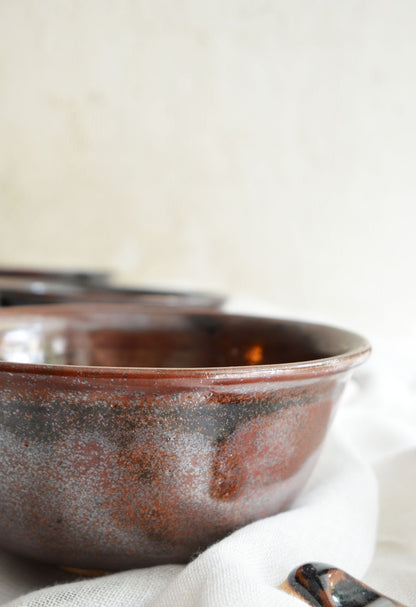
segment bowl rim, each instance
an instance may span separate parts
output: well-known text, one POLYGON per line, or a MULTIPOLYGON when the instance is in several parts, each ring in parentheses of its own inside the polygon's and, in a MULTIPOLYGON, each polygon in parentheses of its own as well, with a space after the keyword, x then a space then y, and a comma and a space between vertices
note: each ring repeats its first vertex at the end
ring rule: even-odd
POLYGON ((46 305, 71 305, 75 303, 104 305, 109 304, 120 305, 129 303, 150 306, 159 304, 174 307, 183 307, 219 308, 225 304, 226 298, 225 294, 197 290, 154 287, 150 285, 126 285, 108 282, 97 283, 96 281, 78 280, 74 274, 74 280, 43 278, 40 272, 38 277, 26 275, 15 275, 0 270, 0 308, 2 298, 18 298, 18 303, 9 304, 3 307, 46 305), (37 300, 21 304, 20 300, 27 297, 37 300))
POLYGON ((223 318, 230 317, 234 319, 281 323, 332 331, 357 342, 357 346, 337 355, 316 359, 284 363, 198 367, 134 367, 12 362, 0 361, 0 373, 19 373, 80 378, 121 378, 180 381, 193 380, 200 382, 206 380, 212 383, 231 383, 253 381, 293 380, 339 374, 351 370, 364 362, 369 356, 372 349, 368 340, 360 334, 334 325, 275 316, 266 316, 247 313, 236 313, 210 308, 192 308, 184 306, 152 306, 130 303, 61 303, 57 304, 38 304, 0 308, 0 322, 3 318, 16 319, 23 316, 28 320, 36 320, 58 317, 68 317, 68 312, 132 313, 158 315, 207 316, 223 318))
POLYGON ((108 270, 100 269, 59 268, 43 266, 38 267, 22 265, 16 266, 6 266, 0 265, 0 277, 9 277, 26 279, 31 280, 50 280, 54 281, 67 280, 78 280, 82 281, 95 280, 106 281, 110 279, 112 272, 108 270))

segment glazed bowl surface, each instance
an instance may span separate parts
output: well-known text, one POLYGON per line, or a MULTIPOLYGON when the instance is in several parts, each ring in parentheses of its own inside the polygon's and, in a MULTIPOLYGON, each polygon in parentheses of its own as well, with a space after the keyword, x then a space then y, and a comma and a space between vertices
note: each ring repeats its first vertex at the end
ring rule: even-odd
POLYGON ((241 526, 286 509, 304 485, 316 461, 337 401, 352 370, 368 356, 370 349, 365 339, 351 332, 315 324, 228 314, 216 311, 136 306, 74 304, 70 305, 5 308, 0 311, 0 546, 21 555, 68 567, 116 570, 126 568, 187 561, 196 553, 241 526))

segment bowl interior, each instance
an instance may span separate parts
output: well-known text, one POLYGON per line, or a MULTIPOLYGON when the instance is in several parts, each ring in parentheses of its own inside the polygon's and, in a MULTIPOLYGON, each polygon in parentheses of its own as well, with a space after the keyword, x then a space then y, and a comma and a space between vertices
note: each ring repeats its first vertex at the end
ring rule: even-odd
POLYGON ((145 309, 132 306, 99 306, 65 305, 2 310, 0 314, 0 361, 23 363, 123 367, 150 367, 189 368, 287 364, 343 356, 364 347, 367 343, 358 335, 338 329, 314 324, 246 316, 238 316, 217 312, 145 309))

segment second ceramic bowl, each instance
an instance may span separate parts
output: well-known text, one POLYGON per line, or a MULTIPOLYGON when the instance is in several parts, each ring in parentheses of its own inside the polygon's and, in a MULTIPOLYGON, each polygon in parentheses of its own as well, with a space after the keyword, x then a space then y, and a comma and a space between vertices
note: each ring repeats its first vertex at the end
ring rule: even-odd
POLYGON ((109 285, 85 284, 60 281, 44 280, 40 277, 35 279, 27 277, 4 276, 0 275, 0 307, 40 304, 55 304, 80 302, 87 303, 134 303, 144 305, 177 307, 216 308, 221 306, 225 298, 215 294, 189 291, 175 291, 138 288, 125 288, 109 285))
POLYGON ((70 285, 81 286, 100 287, 108 284, 110 277, 110 273, 105 271, 65 270, 61 269, 57 269, 33 267, 24 267, 0 266, 0 280, 4 278, 34 282, 49 283, 58 283, 70 285))

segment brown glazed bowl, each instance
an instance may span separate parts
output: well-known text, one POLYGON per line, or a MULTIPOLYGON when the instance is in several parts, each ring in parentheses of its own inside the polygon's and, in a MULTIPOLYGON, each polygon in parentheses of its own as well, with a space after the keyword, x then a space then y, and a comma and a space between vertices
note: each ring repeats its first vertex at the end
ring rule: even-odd
POLYGON ((68 567, 110 570, 188 561, 194 554, 243 525, 286 509, 308 479, 317 458, 335 406, 352 369, 367 357, 370 347, 364 338, 343 330, 307 323, 233 315, 212 311, 139 307, 134 305, 72 305, 5 308, 0 313, 0 546, 17 554, 68 567))
POLYGON ((125 288, 104 284, 72 283, 68 281, 60 281, 44 280, 40 277, 36 279, 22 276, 2 276, 0 271, 0 307, 45 304, 56 304, 80 302, 85 303, 132 303, 156 306, 212 308, 220 307, 224 302, 224 297, 214 294, 198 292, 157 290, 141 288, 125 288))

